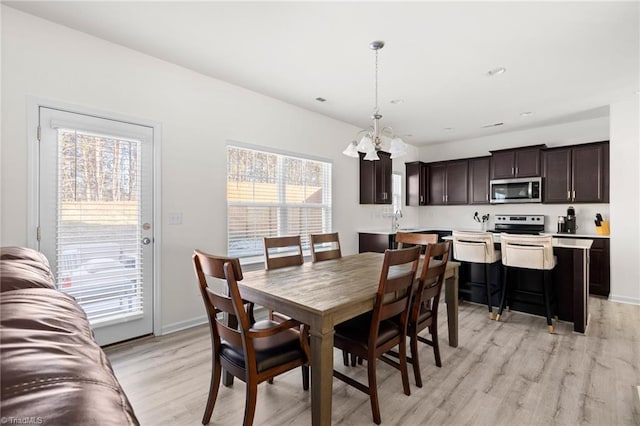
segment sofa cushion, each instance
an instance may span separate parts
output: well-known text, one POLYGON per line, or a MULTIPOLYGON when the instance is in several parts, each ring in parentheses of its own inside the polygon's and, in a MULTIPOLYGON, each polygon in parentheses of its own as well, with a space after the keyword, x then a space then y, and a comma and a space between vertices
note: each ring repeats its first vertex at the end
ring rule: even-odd
POLYGON ((42 288, 55 289, 55 283, 52 275, 44 265, 31 260, 17 259, 19 260, 0 260, 0 291, 4 293, 8 291, 31 288, 42 288))
POLYGON ((0 247, 0 260, 14 260, 18 259, 23 260, 30 260, 36 262, 42 263, 46 268, 50 267, 48 260, 42 253, 33 249, 24 247, 0 247))
POLYGON ((72 297, 53 289, 43 288, 6 291, 0 298, 0 339, 2 346, 0 361, 2 417, 26 418, 41 418, 43 424, 78 425, 138 425, 137 420, 128 400, 121 388, 103 351, 95 342, 85 313, 72 297))

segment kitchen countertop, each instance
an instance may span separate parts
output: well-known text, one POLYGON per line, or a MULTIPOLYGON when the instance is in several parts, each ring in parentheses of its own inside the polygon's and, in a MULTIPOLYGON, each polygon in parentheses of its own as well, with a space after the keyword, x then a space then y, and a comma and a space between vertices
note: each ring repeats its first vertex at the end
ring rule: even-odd
MULTIPOLYGON (((422 226, 417 226, 415 227, 400 227, 397 231, 385 230, 380 228, 368 229, 362 229, 356 232, 361 233, 387 235, 393 235, 399 232, 411 232, 438 231, 452 231, 452 229, 448 227, 442 227, 434 226, 430 227, 422 226)), ((592 234, 582 234, 560 233, 555 233, 541 232, 540 235, 550 235, 555 238, 572 239, 584 238, 593 239, 609 239, 610 235, 592 234)), ((468 229, 456 228, 457 231, 482 232, 477 229, 468 229)))
POLYGON ((428 227, 402 227, 395 231, 389 230, 391 229, 385 230, 380 228, 368 229, 363 229, 356 231, 359 233, 376 234, 389 235, 393 235, 399 232, 418 232, 434 230, 447 230, 447 229, 428 227))
POLYGON ((593 239, 600 238, 609 239, 610 237, 609 235, 595 234, 583 234, 561 233, 541 233, 541 235, 551 235, 552 237, 567 238, 588 238, 593 239))
MULTIPOLYGON (((563 233, 563 237, 552 237, 552 246, 559 248, 565 248, 585 250, 589 250, 594 242, 590 239, 580 238, 566 237, 563 233)), ((499 244, 500 242, 500 234, 494 232, 494 243, 499 244)), ((446 240, 453 240, 453 236, 448 236, 443 238, 446 240)), ((575 234, 567 234, 572 236, 575 234)))

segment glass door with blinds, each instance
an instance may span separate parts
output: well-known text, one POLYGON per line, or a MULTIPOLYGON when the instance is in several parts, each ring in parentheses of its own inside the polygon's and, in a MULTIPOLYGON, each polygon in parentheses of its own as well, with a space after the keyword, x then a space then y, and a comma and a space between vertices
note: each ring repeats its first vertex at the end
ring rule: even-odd
POLYGON ((57 288, 75 297, 86 313, 99 344, 104 345, 152 333, 153 329, 153 227, 152 219, 153 175, 153 128, 80 114, 41 107, 39 113, 40 123, 39 176, 39 248, 48 258, 54 270, 57 288))

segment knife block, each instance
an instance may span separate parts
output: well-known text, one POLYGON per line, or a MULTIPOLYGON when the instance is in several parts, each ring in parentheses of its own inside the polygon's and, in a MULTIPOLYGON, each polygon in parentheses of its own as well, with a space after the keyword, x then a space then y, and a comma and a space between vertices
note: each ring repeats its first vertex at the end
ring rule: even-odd
POLYGON ((601 226, 596 226, 596 234, 601 235, 609 235, 610 233, 610 228, 609 223, 610 222, 602 220, 604 221, 601 221, 601 226))

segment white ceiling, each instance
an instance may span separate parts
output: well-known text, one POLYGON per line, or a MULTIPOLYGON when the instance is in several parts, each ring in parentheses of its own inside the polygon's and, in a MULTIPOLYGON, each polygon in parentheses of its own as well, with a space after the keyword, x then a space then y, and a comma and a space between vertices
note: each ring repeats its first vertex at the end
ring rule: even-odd
POLYGON ((379 91, 383 126, 390 126, 408 142, 418 145, 483 136, 518 129, 608 115, 608 103, 639 89, 639 2, 451 2, 447 3, 425 2, 387 3, 379 2, 93 2, 24 2, 2 1, 9 6, 263 94, 365 128, 374 107, 374 54, 367 45, 378 38, 387 44, 380 52, 379 91), (489 77, 486 72, 497 67, 506 67, 506 73, 489 77), (503 122, 501 127, 482 128, 483 124, 503 122), (402 104, 390 104, 391 99, 403 99, 402 104), (328 99, 323 104, 315 100, 316 96, 328 99), (533 112, 530 117, 521 117, 521 112, 533 112))

